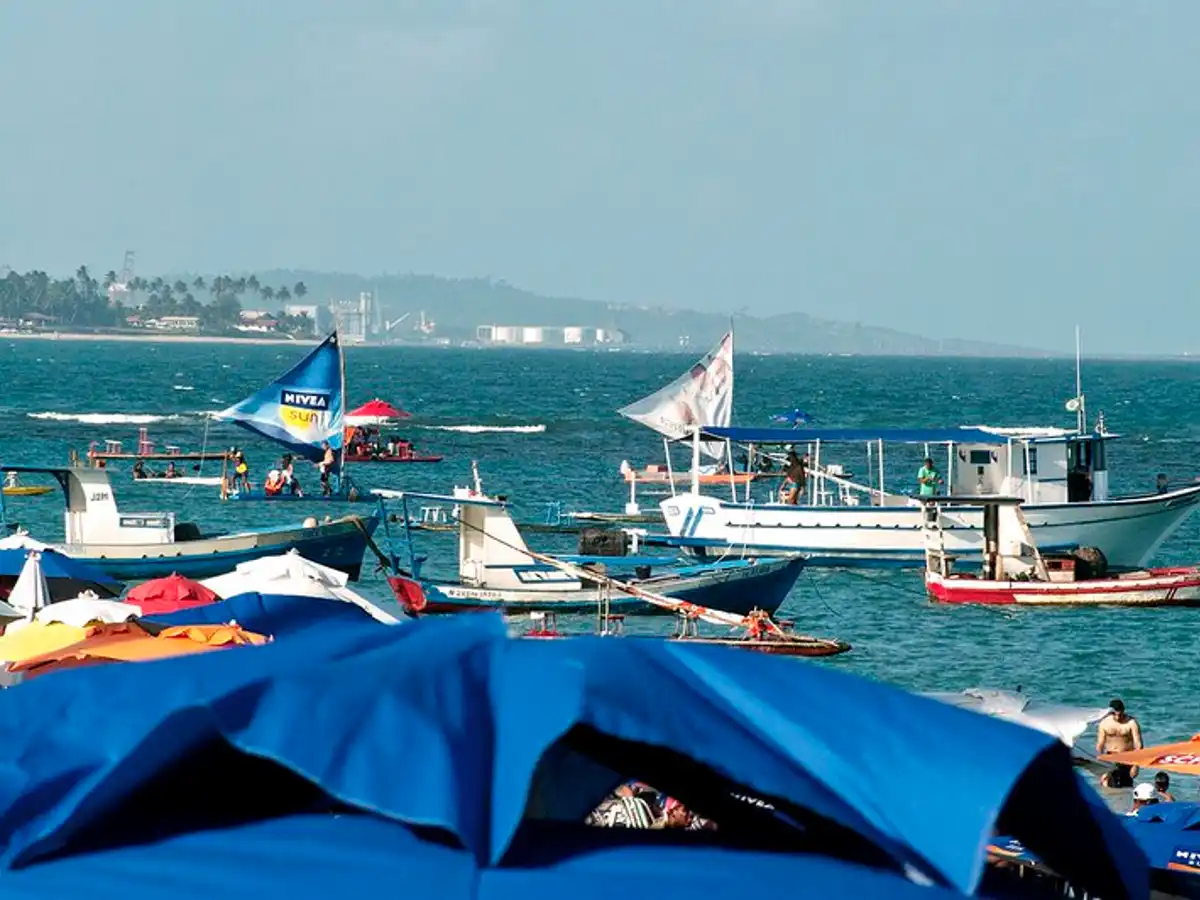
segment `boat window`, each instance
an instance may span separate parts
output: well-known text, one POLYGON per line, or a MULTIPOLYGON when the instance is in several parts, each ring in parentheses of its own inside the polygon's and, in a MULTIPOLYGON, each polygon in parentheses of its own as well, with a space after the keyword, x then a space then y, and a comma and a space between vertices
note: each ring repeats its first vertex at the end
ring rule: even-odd
POLYGON ((993 460, 991 451, 987 450, 971 450, 969 453, 969 465, 976 466, 990 465, 993 460))
POLYGON ((1026 466, 1026 452, 1024 448, 1019 448, 1016 454, 1019 460, 1020 466, 1020 474, 1036 476, 1038 473, 1038 452, 1036 446, 1030 446, 1027 451, 1028 455, 1028 466, 1026 466))
POLYGON ((1106 470, 1106 442, 1098 438, 1092 440, 1093 454, 1094 458, 1092 467, 1094 471, 1102 471, 1106 470))

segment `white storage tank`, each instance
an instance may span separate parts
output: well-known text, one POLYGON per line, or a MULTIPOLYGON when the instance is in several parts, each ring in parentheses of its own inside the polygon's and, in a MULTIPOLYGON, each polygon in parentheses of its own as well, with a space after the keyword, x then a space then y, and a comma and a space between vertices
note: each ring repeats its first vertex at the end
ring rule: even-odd
POLYGON ((515 343, 518 338, 518 329, 513 326, 494 326, 492 339, 494 343, 515 343))
POLYGON ((576 326, 569 326, 564 328, 563 335, 564 343, 569 345, 574 344, 582 344, 584 337, 584 328, 576 326))
POLYGON ((522 342, 525 344, 539 344, 544 342, 544 329, 541 327, 524 327, 522 330, 522 342))

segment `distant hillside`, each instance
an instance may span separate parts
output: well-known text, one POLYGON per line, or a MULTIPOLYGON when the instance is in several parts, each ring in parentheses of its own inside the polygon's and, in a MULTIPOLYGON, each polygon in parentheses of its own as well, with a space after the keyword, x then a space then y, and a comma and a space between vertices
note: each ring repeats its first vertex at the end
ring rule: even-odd
MULTIPOLYGON (((699 348, 715 342, 728 327, 728 316, 660 307, 648 308, 583 299, 547 297, 516 288, 504 282, 485 279, 450 279, 424 275, 388 275, 371 278, 348 274, 279 270, 255 273, 263 283, 305 282, 309 290, 308 303, 325 303, 333 299, 353 299, 362 291, 374 292, 388 319, 422 310, 437 323, 436 335, 459 340, 473 339, 478 324, 568 326, 592 326, 625 331, 632 346, 648 348, 676 348, 685 338, 691 347, 699 348)), ((799 312, 767 317, 735 316, 738 350, 824 354, 1047 356, 1048 352, 1008 345, 962 340, 943 341, 873 326, 824 320, 799 312)))

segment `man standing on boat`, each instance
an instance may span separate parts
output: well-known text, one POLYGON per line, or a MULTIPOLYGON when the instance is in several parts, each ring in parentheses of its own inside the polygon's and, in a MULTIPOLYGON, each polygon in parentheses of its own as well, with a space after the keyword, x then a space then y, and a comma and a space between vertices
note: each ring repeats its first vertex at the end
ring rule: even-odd
POLYGON ((322 460, 319 464, 321 489, 322 496, 331 496, 330 477, 336 465, 336 460, 335 455, 328 441, 324 441, 322 445, 324 451, 322 460))
POLYGON ((931 457, 926 457, 922 467, 918 470, 917 477, 919 488, 919 495, 923 497, 935 496, 938 492, 938 485, 944 483, 931 457))
MULTIPOLYGON (((1143 745, 1139 722, 1135 718, 1126 714, 1123 700, 1113 699, 1110 703, 1110 712, 1098 723, 1096 747, 1097 754, 1117 753, 1143 749, 1143 745)), ((1117 764, 1113 770, 1102 777, 1101 782, 1102 786, 1112 788, 1125 788, 1133 786, 1133 779, 1137 774, 1137 768, 1126 765, 1117 764)))

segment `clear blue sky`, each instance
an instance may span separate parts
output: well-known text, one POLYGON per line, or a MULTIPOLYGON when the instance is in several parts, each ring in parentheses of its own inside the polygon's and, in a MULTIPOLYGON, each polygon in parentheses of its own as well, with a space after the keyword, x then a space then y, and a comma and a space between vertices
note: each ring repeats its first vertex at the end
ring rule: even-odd
POLYGON ((1200 192, 1200 4, 1190 0, 858 0, 115 0, 2 0, 0 9, 0 265, 67 272, 83 261, 99 271, 120 267, 123 250, 135 247, 142 273, 297 267, 358 272, 415 271, 454 276, 490 275, 539 292, 713 310, 799 311, 929 333, 1071 349, 1073 323, 1083 321, 1086 348, 1102 352, 1200 351, 1195 298, 1200 192))

